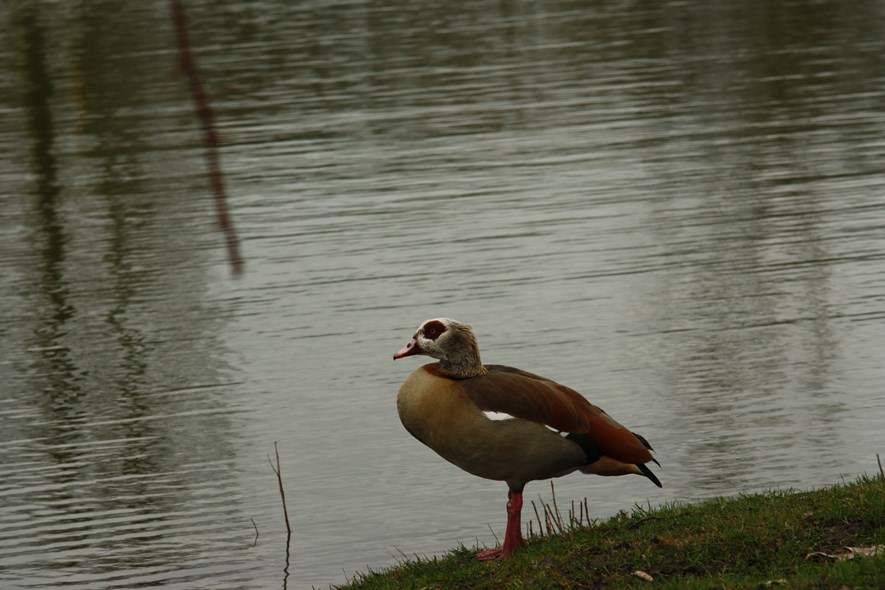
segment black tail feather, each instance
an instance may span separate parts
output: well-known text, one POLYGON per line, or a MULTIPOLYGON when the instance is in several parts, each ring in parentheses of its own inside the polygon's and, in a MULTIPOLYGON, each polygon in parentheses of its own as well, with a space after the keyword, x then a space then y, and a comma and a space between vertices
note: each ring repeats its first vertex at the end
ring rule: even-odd
POLYGON ((650 479, 657 487, 662 488, 662 484, 655 474, 644 464, 636 464, 644 476, 650 479))
MULTIPOLYGON (((637 433, 633 432, 632 434, 642 443, 644 447, 651 451, 654 451, 647 439, 641 435, 637 433)), ((659 466, 662 466, 657 459, 653 458, 652 461, 659 466)))
POLYGON ((646 438, 639 434, 634 432, 631 433, 644 445, 644 447, 652 451, 654 450, 649 443, 646 438))

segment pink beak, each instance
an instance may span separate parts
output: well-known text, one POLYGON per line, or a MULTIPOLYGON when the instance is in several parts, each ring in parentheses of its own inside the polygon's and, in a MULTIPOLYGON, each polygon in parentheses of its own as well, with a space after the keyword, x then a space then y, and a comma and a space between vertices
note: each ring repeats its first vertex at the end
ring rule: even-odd
POLYGON ((413 337, 403 348, 393 355, 393 359, 395 360, 409 356, 423 353, 418 344, 417 339, 413 337))

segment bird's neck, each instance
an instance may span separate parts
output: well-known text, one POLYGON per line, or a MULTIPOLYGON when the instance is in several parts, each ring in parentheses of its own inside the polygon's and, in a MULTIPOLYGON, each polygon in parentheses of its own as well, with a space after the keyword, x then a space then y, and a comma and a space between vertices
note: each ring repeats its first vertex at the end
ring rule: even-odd
POLYGON ((477 348, 468 348, 459 356, 452 358, 447 358, 439 361, 438 365, 441 372, 448 377, 456 379, 464 379, 484 374, 488 372, 482 363, 480 357, 479 352, 477 348))

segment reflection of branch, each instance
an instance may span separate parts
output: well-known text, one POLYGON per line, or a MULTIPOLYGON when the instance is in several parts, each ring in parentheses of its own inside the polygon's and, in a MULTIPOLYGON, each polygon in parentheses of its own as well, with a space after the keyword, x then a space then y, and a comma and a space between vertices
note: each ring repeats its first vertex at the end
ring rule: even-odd
POLYGON ((209 179, 213 195, 218 223, 224 234, 229 258, 233 273, 237 275, 242 273, 243 262, 240 254, 238 239, 228 214, 223 178, 218 152, 218 137, 214 124, 212 111, 205 93, 196 63, 191 53, 188 35, 187 20, 182 0, 170 0, 177 41, 180 68, 187 77, 192 98, 195 104, 196 113, 200 119, 204 134, 209 179))
POLYGON ((287 590, 287 583, 289 574, 290 560, 290 554, 291 534, 287 534, 286 547, 286 553, 284 571, 283 569, 284 574, 282 584, 282 590, 287 590))

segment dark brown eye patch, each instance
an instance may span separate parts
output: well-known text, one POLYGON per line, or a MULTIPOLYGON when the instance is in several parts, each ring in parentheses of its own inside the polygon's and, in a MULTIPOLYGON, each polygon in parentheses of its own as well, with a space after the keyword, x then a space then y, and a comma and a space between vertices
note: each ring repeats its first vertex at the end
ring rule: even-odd
POLYGON ((429 322, 424 326, 423 331, 425 337, 431 340, 435 340, 446 330, 445 326, 439 320, 434 320, 429 322))

